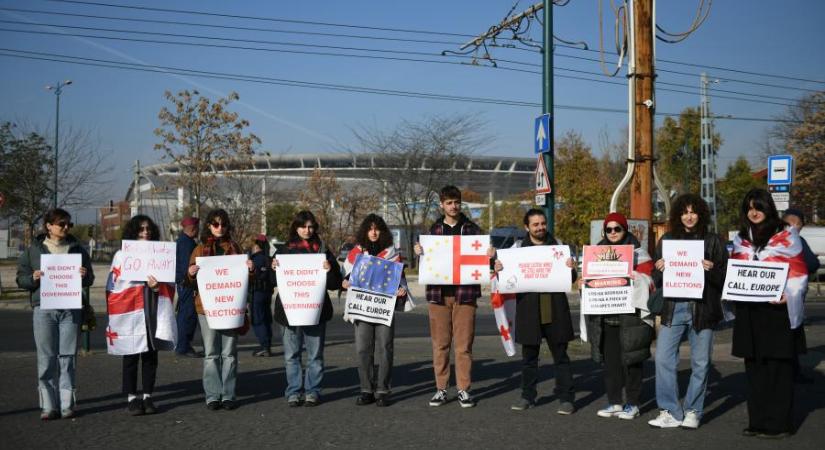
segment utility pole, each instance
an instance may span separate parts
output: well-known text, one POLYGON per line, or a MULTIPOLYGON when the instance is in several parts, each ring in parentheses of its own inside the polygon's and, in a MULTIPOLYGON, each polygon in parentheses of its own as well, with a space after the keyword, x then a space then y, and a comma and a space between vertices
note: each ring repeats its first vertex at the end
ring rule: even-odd
POLYGON ((630 217, 650 222, 652 218, 653 144, 653 130, 655 107, 654 82, 655 78, 653 42, 654 38, 653 17, 653 0, 631 0, 631 37, 634 48, 632 58, 635 69, 628 74, 633 85, 633 113, 635 117, 634 139, 635 143, 635 158, 634 172, 631 185, 630 210, 630 217))
POLYGON ((701 117, 701 138, 700 142, 701 150, 701 164, 700 168, 701 184, 701 196, 708 205, 711 215, 711 223, 714 231, 717 231, 716 194, 715 184, 716 176, 716 154, 713 148, 712 137, 712 126, 710 116, 710 102, 708 94, 708 84, 715 81, 708 80, 706 73, 702 72, 700 82, 700 97, 701 105, 700 109, 701 117))
POLYGON ((553 29, 552 0, 543 0, 544 27, 543 32, 542 90, 543 94, 542 102, 543 108, 542 113, 551 115, 548 132, 549 150, 541 154, 546 167, 551 190, 546 196, 544 210, 547 220, 547 232, 554 237, 554 215, 555 199, 554 178, 554 130, 553 103, 554 99, 553 94, 553 29))
POLYGON ((72 80, 66 80, 62 82, 57 82, 54 86, 50 85, 46 86, 46 90, 53 90, 56 97, 56 104, 54 148, 54 177, 53 208, 58 208, 58 164, 59 130, 60 96, 64 87, 72 84, 72 80))
POLYGON ((139 160, 135 160, 135 168, 133 186, 133 205, 131 209, 131 214, 133 217, 140 214, 141 191, 140 180, 140 165, 139 160))

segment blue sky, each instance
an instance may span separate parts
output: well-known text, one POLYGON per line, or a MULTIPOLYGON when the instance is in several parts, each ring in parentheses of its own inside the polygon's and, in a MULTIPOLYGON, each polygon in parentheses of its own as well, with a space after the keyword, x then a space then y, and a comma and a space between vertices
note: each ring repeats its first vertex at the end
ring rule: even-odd
MULTIPOLYGON (((61 98, 61 124, 94 130, 111 153, 117 182, 99 201, 123 198, 135 158, 145 166, 159 161, 160 153, 152 149, 164 90, 196 89, 214 98, 236 90, 242 98, 233 108, 252 123, 251 130, 263 140, 260 150, 275 153, 337 152, 355 145, 351 130, 362 126, 391 129, 404 119, 415 121, 428 115, 479 114, 487 123, 482 133, 492 138, 484 152, 498 155, 531 156, 533 120, 540 108, 452 102, 322 90, 100 68, 53 62, 0 57, 0 120, 26 121, 44 126, 54 123, 54 97, 42 87, 66 78, 74 81, 61 98)), ((117 41, 68 36, 0 31, 1 48, 304 81, 541 103, 541 75, 465 65, 380 60, 117 41)), ((715 0, 706 23, 678 45, 657 42, 657 58, 668 60, 825 81, 825 61, 820 50, 825 38, 825 2, 813 0, 751 1, 715 0)), ((456 50, 463 37, 178 14, 163 12, 33 0, 29 1, 0 1, 0 20, 298 43, 432 53, 434 56, 385 55, 457 62, 439 55, 442 50, 456 50), (349 34, 443 41, 437 44, 384 41, 141 23, 2 10, 4 8, 266 28, 274 30, 349 34)), ((139 0, 132 5, 239 15, 476 35, 501 19, 513 5, 511 0, 439 1, 250 1, 244 2, 139 0)), ((689 76, 660 72, 657 82, 683 84, 687 94, 657 91, 658 112, 675 112, 698 103, 699 72, 706 71, 710 76, 784 86, 792 89, 726 82, 713 88, 791 99, 798 98, 807 89, 825 89, 825 84, 752 75, 662 62, 656 68, 686 72, 689 76)), ((623 86, 556 77, 555 83, 556 104, 627 110, 625 78, 559 72, 555 73, 616 82, 623 86)), ((598 154, 601 131, 618 141, 626 124, 625 114, 559 110, 555 111, 557 136, 570 129, 579 131, 598 154)), ((598 48, 597 1, 571 0, 567 6, 554 8, 555 34, 570 41, 586 41, 592 50, 598 48)), ((719 150, 720 177, 727 165, 739 155, 758 154, 763 132, 771 123, 719 120, 716 126, 726 143, 719 150)), ((658 23, 669 31, 682 31, 690 25, 699 0, 658 0, 658 23)), ((738 117, 772 117, 782 112, 786 106, 712 98, 713 113, 738 117)), ((598 58, 598 53, 557 47, 556 67, 600 73, 597 62, 567 58, 560 55, 598 58)), ((492 50, 495 58, 540 65, 539 53, 500 48, 492 50)), ((8 29, 115 36, 109 33, 2 22, 0 28, 8 29)), ((348 53, 364 52, 212 41, 219 44, 348 53)), ((609 0, 604 0, 606 48, 612 48, 613 28, 609 0)), ((540 67, 501 63, 506 66, 538 71, 540 67)), ((137 38, 178 40, 182 38, 130 35, 137 38)), ((532 3, 522 1, 515 10, 522 11, 532 3)), ((761 98, 765 101, 789 104, 788 100, 761 98)))

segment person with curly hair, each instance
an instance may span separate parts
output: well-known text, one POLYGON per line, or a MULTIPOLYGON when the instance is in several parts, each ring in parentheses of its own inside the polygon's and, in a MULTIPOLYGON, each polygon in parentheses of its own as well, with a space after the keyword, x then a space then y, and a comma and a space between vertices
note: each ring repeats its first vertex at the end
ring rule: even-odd
MULTIPOLYGON (((146 281, 127 281, 120 277, 124 254, 120 250, 114 255, 106 286, 106 294, 109 323, 106 334, 117 336, 112 330, 127 330, 131 336, 107 339, 108 354, 122 355, 123 391, 127 396, 127 412, 133 416, 157 413, 152 397, 155 385, 158 363, 158 350, 174 350, 177 333, 173 304, 174 284, 158 282, 155 276, 148 275, 146 281), (138 397, 138 373, 140 365, 143 393, 138 397)), ((157 241, 160 237, 159 228, 149 216, 137 214, 124 225, 122 240, 157 241)))

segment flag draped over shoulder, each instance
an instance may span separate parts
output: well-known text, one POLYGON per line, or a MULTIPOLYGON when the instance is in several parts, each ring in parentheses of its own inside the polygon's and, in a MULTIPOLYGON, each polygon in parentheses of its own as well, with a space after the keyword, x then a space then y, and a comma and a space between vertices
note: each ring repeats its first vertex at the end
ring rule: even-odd
POLYGON ((789 269, 784 294, 786 298, 791 330, 797 328, 802 324, 804 315, 803 308, 804 293, 807 287, 808 277, 807 267, 805 263, 801 239, 796 228, 789 226, 782 231, 771 237, 766 246, 757 250, 751 242, 742 238, 737 234, 733 242, 733 251, 731 255, 731 259, 788 263, 789 269))
POLYGON ((504 294, 499 292, 498 287, 498 278, 496 274, 491 274, 491 305, 493 309, 497 328, 500 335, 505 352, 509 356, 513 356, 517 353, 514 340, 515 332, 516 298, 516 294, 504 294))
MULTIPOLYGON (((149 350, 146 310, 155 305, 146 305, 146 290, 150 289, 142 281, 127 281, 120 278, 122 258, 121 252, 117 252, 114 256, 106 287, 107 297, 108 325, 105 332, 108 353, 114 355, 128 355, 141 353, 149 350)), ((174 285, 170 283, 159 283, 158 288, 157 321, 153 343, 153 349, 164 349, 173 348, 176 340, 177 330, 173 309, 174 285)))

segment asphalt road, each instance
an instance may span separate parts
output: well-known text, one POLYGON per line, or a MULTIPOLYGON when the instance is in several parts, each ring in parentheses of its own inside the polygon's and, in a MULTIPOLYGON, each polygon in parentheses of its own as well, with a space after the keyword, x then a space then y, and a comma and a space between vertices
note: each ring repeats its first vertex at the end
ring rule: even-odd
MULTIPOLYGON (((426 406, 434 390, 427 319, 425 314, 400 314, 395 356, 393 404, 387 408, 355 406, 358 384, 351 328, 336 318, 329 324, 323 403, 319 408, 288 408, 282 395, 285 387, 281 349, 276 345, 274 358, 254 358, 249 355, 256 345, 251 334, 241 340, 238 388, 239 410, 212 412, 205 410, 201 383, 202 361, 161 353, 155 398, 160 414, 133 418, 125 413, 126 398, 120 391, 122 359, 104 354, 101 325, 92 337, 93 354, 78 358, 77 391, 79 415, 74 420, 38 421, 36 366, 29 311, 0 308, 0 371, 0 434, 3 448, 83 447, 90 448, 172 448, 235 446, 305 448, 491 448, 495 447, 630 448, 823 448, 825 417, 825 302, 808 303, 808 353, 802 361, 806 371, 814 377, 814 383, 797 385, 796 408, 797 434, 780 443, 739 436, 746 423, 744 364, 729 354, 730 328, 715 333, 714 368, 710 375, 703 426, 697 431, 651 429, 645 422, 655 416, 653 361, 645 363, 642 416, 633 422, 599 418, 595 413, 605 402, 601 368, 590 361, 588 345, 571 342, 577 413, 570 416, 557 416, 549 354, 543 349, 539 407, 523 412, 509 411, 509 406, 518 396, 520 361, 504 355, 489 312, 480 312, 474 349, 473 393, 480 402, 475 409, 462 409, 453 401, 438 409, 426 406)), ((679 374, 682 386, 686 385, 690 364, 683 357, 679 374)))

